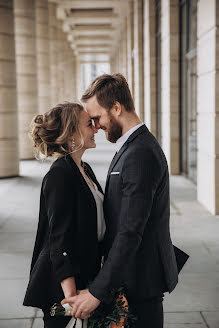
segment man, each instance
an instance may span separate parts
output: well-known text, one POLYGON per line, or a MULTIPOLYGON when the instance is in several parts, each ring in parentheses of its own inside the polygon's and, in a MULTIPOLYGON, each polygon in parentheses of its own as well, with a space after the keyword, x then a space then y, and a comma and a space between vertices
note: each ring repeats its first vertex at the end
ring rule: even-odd
POLYGON ((124 284, 129 305, 137 316, 136 328, 163 328, 163 293, 174 289, 178 281, 178 274, 176 260, 169 230, 169 217, 170 213, 169 198, 169 177, 167 163, 163 151, 154 137, 140 120, 135 111, 132 97, 127 82, 121 74, 109 75, 105 74, 96 78, 82 97, 82 101, 86 103, 86 108, 90 116, 94 120, 96 128, 105 130, 107 139, 111 142, 116 143, 117 152, 112 161, 110 166, 106 183, 104 206, 104 210, 107 229, 104 241, 104 264, 98 275, 88 290, 80 291, 79 295, 63 301, 73 303, 73 317, 86 318, 102 302, 109 303, 113 297, 113 291, 124 284))

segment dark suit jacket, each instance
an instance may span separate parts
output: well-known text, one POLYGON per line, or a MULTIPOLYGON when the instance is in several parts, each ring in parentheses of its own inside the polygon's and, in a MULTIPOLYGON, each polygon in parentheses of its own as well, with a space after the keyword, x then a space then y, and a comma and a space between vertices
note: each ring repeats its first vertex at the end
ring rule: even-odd
MULTIPOLYGON (((82 289, 86 288, 89 281, 93 280, 100 268, 101 256, 97 235, 97 215, 96 204, 90 189, 72 158, 69 155, 55 161, 44 178, 42 184, 40 200, 40 207, 38 228, 31 266, 30 277, 24 301, 24 305, 44 308, 56 302, 61 301, 64 297, 60 282, 67 277, 75 276, 76 284, 77 289, 82 289)), ((102 191, 100 186, 92 170, 89 165, 85 163, 85 169, 87 173, 97 185, 99 190, 102 191)))
POLYGON ((176 260, 169 230, 170 207, 169 202, 169 179, 168 168, 165 156, 157 141, 144 125, 137 129, 128 139, 114 158, 110 166, 106 186, 104 206, 105 216, 107 226, 104 244, 105 250, 105 262, 101 270, 89 289, 91 293, 99 299, 107 303, 112 299, 114 289, 124 285, 127 290, 128 299, 135 302, 140 302, 144 299, 159 295, 166 291, 172 292, 178 281, 178 276, 176 260))

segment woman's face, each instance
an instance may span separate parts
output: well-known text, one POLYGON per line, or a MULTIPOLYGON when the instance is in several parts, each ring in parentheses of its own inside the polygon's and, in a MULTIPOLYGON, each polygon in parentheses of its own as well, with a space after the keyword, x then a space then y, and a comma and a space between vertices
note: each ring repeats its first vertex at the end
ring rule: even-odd
MULTIPOLYGON (((83 149, 95 148, 96 146, 95 139, 94 137, 98 130, 99 129, 96 129, 89 115, 86 111, 82 110, 80 113, 79 120, 79 128, 81 132, 82 136, 84 140, 84 144, 83 149)), ((80 139, 80 135, 77 133, 76 133, 72 136, 74 137, 75 145, 76 147, 80 145, 81 140, 80 139)))

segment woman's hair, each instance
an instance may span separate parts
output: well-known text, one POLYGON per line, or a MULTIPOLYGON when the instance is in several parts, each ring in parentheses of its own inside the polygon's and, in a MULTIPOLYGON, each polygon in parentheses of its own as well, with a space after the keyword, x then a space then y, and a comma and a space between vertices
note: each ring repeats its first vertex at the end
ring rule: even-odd
POLYGON ((74 132, 78 132, 81 140, 80 145, 73 151, 75 152, 83 147, 84 141, 81 132, 79 128, 79 120, 80 112, 84 109, 82 105, 78 103, 66 102, 62 104, 59 104, 47 112, 43 114, 39 114, 34 117, 31 124, 31 128, 30 135, 33 140, 34 146, 36 153, 36 158, 39 159, 39 153, 43 154, 45 159, 50 156, 61 157, 71 152, 68 145, 68 138, 73 135, 74 132))
POLYGON ((107 110, 109 110, 112 108, 116 101, 123 105, 127 112, 131 112, 135 110, 133 99, 127 82, 125 78, 121 73, 115 73, 111 75, 105 74, 99 76, 95 79, 93 81, 85 92, 82 96, 81 101, 86 103, 86 101, 95 95, 99 104, 107 110))

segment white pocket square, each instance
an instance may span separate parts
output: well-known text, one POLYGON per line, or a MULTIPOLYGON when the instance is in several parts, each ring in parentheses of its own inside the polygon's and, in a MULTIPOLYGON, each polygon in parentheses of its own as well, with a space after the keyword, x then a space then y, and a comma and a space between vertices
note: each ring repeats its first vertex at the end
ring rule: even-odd
POLYGON ((110 175, 119 175, 121 173, 119 172, 114 171, 113 173, 112 171, 110 175))

